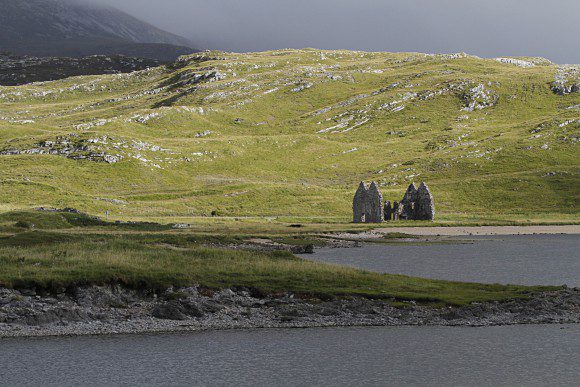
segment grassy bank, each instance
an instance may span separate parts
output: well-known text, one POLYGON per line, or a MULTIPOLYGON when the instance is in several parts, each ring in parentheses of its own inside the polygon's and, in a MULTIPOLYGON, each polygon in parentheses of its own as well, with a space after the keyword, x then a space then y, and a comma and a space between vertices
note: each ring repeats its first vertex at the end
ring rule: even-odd
MULTIPOLYGON (((13 224, 7 226, 6 214, 0 221, 4 226, 0 242, 0 286, 21 288, 35 287, 49 291, 79 285, 102 284, 122 284, 129 287, 155 290, 175 286, 179 287, 197 284, 212 289, 235 287, 247 287, 264 294, 288 292, 325 297, 348 296, 355 295, 399 301, 413 301, 443 305, 464 305, 472 302, 497 301, 525 297, 534 292, 557 288, 473 284, 433 280, 375 273, 303 260, 287 252, 262 252, 205 247, 209 244, 241 242, 248 235, 225 236, 166 229, 164 225, 156 229, 150 224, 113 225, 88 219, 82 215, 63 213, 40 214, 46 230, 23 229, 25 222, 40 221, 31 214, 13 224), (70 223, 77 224, 77 228, 62 228, 70 223), (55 227, 48 230, 50 223, 55 227)), ((290 234, 278 237, 286 241, 297 237, 299 244, 307 235, 290 234)), ((13 214, 8 217, 11 222, 19 217, 13 214)))

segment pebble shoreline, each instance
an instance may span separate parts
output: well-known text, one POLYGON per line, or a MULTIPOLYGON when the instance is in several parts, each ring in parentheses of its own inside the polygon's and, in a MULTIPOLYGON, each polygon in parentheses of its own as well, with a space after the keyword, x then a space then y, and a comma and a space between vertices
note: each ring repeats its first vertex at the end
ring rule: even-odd
POLYGON ((0 288, 0 338, 151 333, 233 329, 322 327, 428 325, 453 326, 483 326, 519 324, 580 323, 580 288, 564 289, 559 291, 539 294, 530 299, 476 304, 464 307, 435 308, 408 303, 407 307, 394 307, 387 301, 353 297, 329 300, 304 299, 292 294, 269 296, 257 295, 246 289, 227 289, 215 292, 197 287, 170 289, 157 296, 116 286, 103 287, 89 286, 56 295, 37 295, 33 290, 23 291, 0 288))

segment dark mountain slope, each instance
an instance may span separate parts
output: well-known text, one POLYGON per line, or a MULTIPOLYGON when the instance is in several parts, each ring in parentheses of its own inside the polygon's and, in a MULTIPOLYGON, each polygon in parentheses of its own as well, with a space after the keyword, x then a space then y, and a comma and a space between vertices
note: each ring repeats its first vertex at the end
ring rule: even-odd
POLYGON ((166 60, 172 60, 180 55, 193 52, 192 43, 186 39, 159 29, 112 7, 96 6, 70 0, 0 0, 0 50, 13 52, 22 55, 49 56, 82 56, 98 54, 111 55, 118 54, 166 60))
POLYGON ((7 55, 0 52, 0 86, 7 86, 21 85, 33 82, 57 80, 74 76, 125 73, 162 65, 160 61, 152 59, 136 58, 117 55, 110 56, 98 55, 79 58, 61 57, 38 57, 7 55))

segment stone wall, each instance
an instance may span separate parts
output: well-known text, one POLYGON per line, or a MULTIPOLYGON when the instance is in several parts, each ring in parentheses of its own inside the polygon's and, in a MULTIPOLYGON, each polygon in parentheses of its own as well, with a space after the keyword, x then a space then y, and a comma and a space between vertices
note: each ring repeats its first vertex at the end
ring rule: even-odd
POLYGON ((383 197, 376 182, 373 181, 370 186, 367 192, 365 209, 366 211, 366 216, 365 218, 367 223, 378 223, 383 222, 384 218, 383 205, 383 197))
POLYGON ((373 182, 368 186, 363 182, 361 182, 355 194, 353 202, 353 221, 356 223, 379 223, 384 221, 399 220, 434 220, 435 212, 434 198, 428 187, 424 182, 417 188, 415 184, 411 183, 407 189, 401 202, 394 201, 392 205, 390 201, 383 202, 383 197, 377 183, 373 182))
POLYGON ((353 201, 353 223, 365 223, 366 219, 366 201, 367 193, 368 189, 364 182, 361 182, 355 194, 353 201))
POLYGON ((415 207, 414 212, 414 220, 434 220, 435 212, 434 204, 434 200, 432 195, 427 185, 423 182, 418 189, 416 193, 415 207))

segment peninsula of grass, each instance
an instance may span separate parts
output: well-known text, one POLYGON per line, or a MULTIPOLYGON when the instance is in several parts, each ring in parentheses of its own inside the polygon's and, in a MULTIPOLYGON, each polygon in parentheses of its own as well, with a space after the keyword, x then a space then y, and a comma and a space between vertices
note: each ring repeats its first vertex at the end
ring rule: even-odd
POLYGON ((131 288, 150 291, 161 291, 170 287, 185 287, 195 285, 211 289, 236 288, 244 287, 264 295, 290 292, 310 297, 327 298, 357 296, 394 301, 415 301, 422 304, 462 306, 475 302, 498 301, 528 297, 536 292, 559 289, 555 287, 538 287, 450 282, 376 273, 338 266, 312 262, 282 251, 264 252, 203 247, 190 235, 139 234, 129 235, 54 232, 48 231, 26 231, 0 238, 0 286, 19 289, 32 288, 49 292, 64 288, 69 289, 79 286, 117 284, 131 288))

